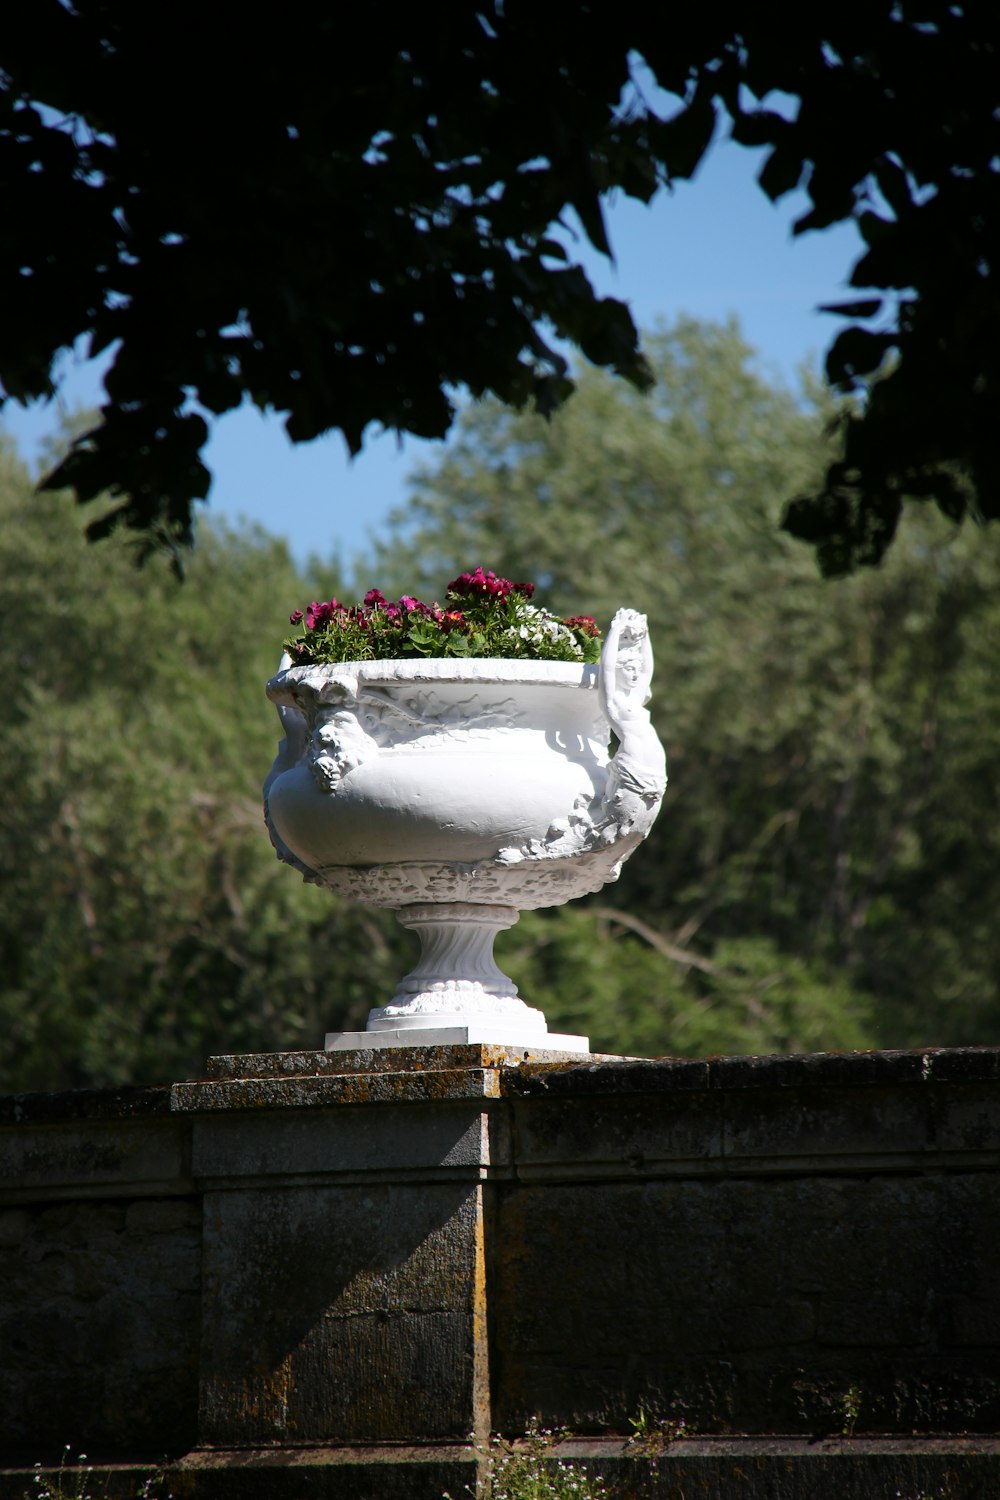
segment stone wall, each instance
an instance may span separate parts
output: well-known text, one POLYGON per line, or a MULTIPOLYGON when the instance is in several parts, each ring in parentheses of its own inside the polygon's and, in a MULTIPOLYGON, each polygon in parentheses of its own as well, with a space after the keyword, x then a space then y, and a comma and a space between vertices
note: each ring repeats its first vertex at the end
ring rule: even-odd
POLYGON ((920 1431, 1000 1431, 1000 1115, 995 1053, 964 1052, 623 1065, 511 1080, 516 1182, 500 1185, 494 1314, 506 1333, 496 1346, 494 1417, 500 1428, 521 1428, 531 1411, 574 1430, 625 1430, 640 1403, 701 1432, 825 1434, 848 1425, 844 1400, 861 1401, 857 1427, 900 1435, 920 1431), (566 1266, 573 1266, 573 1299, 563 1291, 566 1266))
MULTIPOLYGON (((103 1464, 168 1460, 173 1495, 457 1496, 477 1475, 490 1430, 516 1436, 532 1421, 568 1430, 570 1449, 632 1494, 818 1500, 943 1491, 957 1500, 1000 1493, 1000 1053, 997 1049, 700 1061, 551 1058, 480 1047, 213 1059, 207 1079, 166 1088, 23 1097, 0 1104, 0 1495, 22 1496, 27 1468, 69 1444, 103 1464)), ((128 1466, 107 1472, 128 1489, 128 1466)))

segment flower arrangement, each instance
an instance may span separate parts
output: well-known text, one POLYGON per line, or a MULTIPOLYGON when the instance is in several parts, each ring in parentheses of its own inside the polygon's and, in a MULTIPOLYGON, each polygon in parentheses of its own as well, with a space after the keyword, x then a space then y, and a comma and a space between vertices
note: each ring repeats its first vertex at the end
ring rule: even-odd
POLYGON ((390 603, 378 588, 369 590, 360 604, 347 605, 335 600, 310 603, 305 611, 296 608, 289 621, 301 631, 283 642, 295 665, 328 664, 350 661, 428 657, 484 657, 585 662, 598 661, 601 648, 600 631, 590 616, 561 618, 530 602, 534 593, 533 583, 515 583, 479 566, 448 583, 444 605, 424 603, 408 594, 390 603))

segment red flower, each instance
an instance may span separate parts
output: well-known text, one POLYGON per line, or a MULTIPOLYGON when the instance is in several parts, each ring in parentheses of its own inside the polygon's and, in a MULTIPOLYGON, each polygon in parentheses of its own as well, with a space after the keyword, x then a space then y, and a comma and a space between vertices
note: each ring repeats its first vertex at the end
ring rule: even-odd
POLYGON ((387 600, 380 590, 373 588, 365 594, 363 602, 367 608, 381 607, 386 605, 387 600))
POLYGON ((566 617, 562 623, 571 629, 577 630, 586 635, 595 638, 600 635, 600 631, 593 617, 581 616, 566 617))
POLYGON ((459 596, 507 598, 513 591, 523 593, 530 598, 534 585, 516 585, 507 579, 501 578, 492 570, 484 570, 481 565, 472 570, 461 574, 448 585, 448 593, 459 596))

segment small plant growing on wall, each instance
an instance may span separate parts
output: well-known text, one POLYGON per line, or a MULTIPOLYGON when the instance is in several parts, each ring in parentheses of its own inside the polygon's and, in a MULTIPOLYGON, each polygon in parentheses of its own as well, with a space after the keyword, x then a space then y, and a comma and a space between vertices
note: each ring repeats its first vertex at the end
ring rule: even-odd
POLYGON ((853 1437, 856 1425, 861 1413, 863 1401, 863 1394, 860 1386, 852 1383, 840 1398, 839 1402, 842 1421, 841 1432, 847 1438, 853 1437))
MULTIPOLYGON (((71 1448, 66 1444, 57 1470, 44 1470, 40 1463, 35 1465, 32 1489, 24 1492, 23 1500, 103 1500, 108 1492, 108 1480, 101 1481, 93 1466, 87 1464, 87 1453, 79 1453, 75 1464, 70 1460, 71 1448)), ((164 1488, 164 1475, 153 1471, 143 1479, 134 1494, 134 1500, 172 1500, 172 1496, 164 1488)))
MULTIPOLYGON (((487 1475, 487 1492, 493 1500, 612 1500, 612 1493, 600 1477, 591 1475, 577 1465, 555 1456, 553 1449, 560 1435, 542 1428, 534 1420, 529 1425, 524 1439, 515 1445, 497 1437, 492 1440, 488 1454, 487 1475)), ((447 1493, 442 1500, 453 1500, 447 1493)))
POLYGON ((656 1418, 640 1405, 637 1416, 628 1420, 632 1430, 627 1444, 632 1450, 648 1455, 658 1454, 666 1447, 682 1438, 692 1436, 684 1418, 656 1418))

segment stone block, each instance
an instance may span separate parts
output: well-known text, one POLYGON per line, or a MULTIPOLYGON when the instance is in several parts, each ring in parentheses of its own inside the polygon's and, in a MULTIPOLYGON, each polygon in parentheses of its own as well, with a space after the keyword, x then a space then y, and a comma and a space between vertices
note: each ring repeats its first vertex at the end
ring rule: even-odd
MULTIPOLYGON (((721 1159, 723 1123, 718 1101, 711 1093, 687 1087, 632 1093, 612 1077, 608 1092, 591 1091, 592 1076, 590 1069, 532 1069, 532 1078, 524 1083, 531 1093, 513 1093, 511 1125, 518 1176, 525 1180, 532 1177, 577 1178, 613 1176, 626 1179, 648 1175, 713 1173, 721 1159)), ((644 1076, 658 1083, 663 1074, 651 1071, 644 1076)))
POLYGON ((209 1193, 205 1210, 204 1271, 205 1275, 200 1440, 215 1445, 303 1442, 454 1441, 484 1428, 485 1318, 480 1189, 459 1184, 422 1184, 413 1188, 376 1184, 292 1191, 282 1188, 209 1193))
POLYGON ((190 1192, 185 1134, 170 1117, 155 1116, 147 1119, 76 1119, 33 1122, 25 1118, 0 1131, 0 1191, 7 1202, 64 1197, 165 1192, 181 1193, 190 1192))
POLYGON ((837 1421, 838 1399, 857 1385, 883 1430, 910 1431, 934 1411, 936 1424, 986 1429, 1000 1413, 1000 1373, 982 1350, 949 1360, 948 1349, 969 1322, 960 1303, 941 1304, 942 1289, 986 1297, 1000 1282, 1000 1246, 991 1178, 959 1180, 929 1176, 791 1180, 769 1179, 562 1183, 520 1182, 500 1189, 493 1246, 493 1314, 504 1333, 493 1354, 496 1425, 514 1432, 535 1412, 549 1425, 580 1431, 623 1430, 642 1404, 724 1431, 826 1431, 837 1421), (958 1394, 948 1407, 940 1377, 951 1366, 958 1394))
POLYGON ((444 1098, 425 1110, 385 1103, 376 1108, 268 1111, 233 1109, 196 1118, 192 1129, 192 1170, 202 1184, 228 1181, 238 1186, 250 1179, 298 1180, 308 1176, 327 1181, 347 1181, 379 1175, 403 1181, 421 1175, 463 1175, 476 1178, 490 1160, 490 1138, 481 1100, 472 1104, 444 1098))
POLYGON ((114 1200, 31 1206, 2 1215, 19 1233, 0 1238, 0 1447, 19 1449, 31 1443, 38 1455, 70 1443, 75 1451, 120 1447, 133 1451, 147 1445, 161 1452, 191 1444, 196 1436, 200 1308, 201 1205, 189 1199, 145 1206, 160 1225, 152 1241, 133 1204, 114 1200))

